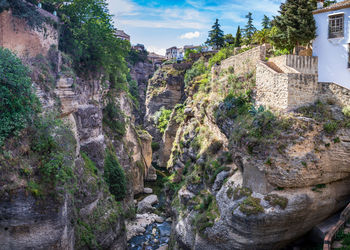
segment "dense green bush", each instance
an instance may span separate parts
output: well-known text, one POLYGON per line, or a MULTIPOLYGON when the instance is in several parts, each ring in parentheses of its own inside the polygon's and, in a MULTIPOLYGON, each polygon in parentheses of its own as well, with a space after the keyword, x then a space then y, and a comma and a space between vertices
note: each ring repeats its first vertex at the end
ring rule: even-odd
POLYGON ((345 116, 349 118, 350 118, 350 106, 347 106, 343 108, 342 111, 345 116))
POLYGON ((213 57, 209 59, 209 68, 210 68, 216 64, 220 64, 223 60, 228 58, 229 56, 233 55, 234 47, 228 46, 230 47, 225 47, 218 51, 213 57))
MULTIPOLYGON (((5 10, 7 10, 11 9, 12 11, 12 15, 19 18, 24 19, 30 27, 35 28, 42 28, 42 25, 45 20, 45 17, 44 17, 37 12, 36 7, 30 4, 29 4, 22 0, 1 0, 0 3, 0 13, 5 10)), ((27 2, 34 3, 32 4, 37 4, 37 0, 27 0, 27 2)))
POLYGON ((75 155, 76 142, 72 132, 61 120, 55 119, 54 113, 46 116, 36 119, 34 125, 31 129, 31 146, 32 151, 38 154, 40 161, 38 165, 38 168, 43 182, 50 183, 54 186, 61 185, 66 185, 69 180, 73 178, 74 175, 72 169, 74 163, 75 155))
POLYGON ((115 196, 116 200, 121 200, 125 198, 126 192, 126 178, 125 173, 123 169, 120 165, 118 160, 116 156, 112 151, 108 150, 106 156, 104 166, 104 177, 109 187, 110 192, 115 196))
POLYGON ((158 129, 159 129, 161 133, 164 133, 168 125, 172 111, 170 110, 168 110, 163 107, 155 114, 154 119, 158 129))
POLYGON ((34 116, 39 110, 40 104, 38 98, 35 96, 31 81, 29 77, 29 69, 23 65, 21 61, 12 53, 8 50, 0 47, 0 125, 0 145, 3 144, 4 140, 8 137, 15 134, 32 122, 34 116))
POLYGON ((191 68, 192 69, 187 70, 185 76, 184 81, 186 85, 196 77, 201 75, 205 73, 206 73, 207 70, 205 64, 204 60, 202 58, 195 62, 191 68))
POLYGON ((146 62, 148 59, 148 52, 145 50, 141 51, 133 49, 131 49, 127 57, 127 61, 134 65, 139 62, 146 62))
POLYGON ((124 118, 122 112, 113 101, 110 100, 106 106, 103 110, 103 124, 107 126, 115 133, 118 138, 120 138, 125 135, 126 131, 124 118))

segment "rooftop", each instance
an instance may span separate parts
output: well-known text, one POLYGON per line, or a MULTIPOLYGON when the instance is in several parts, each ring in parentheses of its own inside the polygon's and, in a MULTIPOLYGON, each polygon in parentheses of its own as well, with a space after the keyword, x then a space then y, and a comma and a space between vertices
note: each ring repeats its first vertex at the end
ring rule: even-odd
POLYGON ((346 1, 342 1, 338 3, 333 4, 327 7, 313 11, 313 14, 317 14, 331 11, 338 10, 346 8, 350 8, 350 0, 344 0, 346 1))

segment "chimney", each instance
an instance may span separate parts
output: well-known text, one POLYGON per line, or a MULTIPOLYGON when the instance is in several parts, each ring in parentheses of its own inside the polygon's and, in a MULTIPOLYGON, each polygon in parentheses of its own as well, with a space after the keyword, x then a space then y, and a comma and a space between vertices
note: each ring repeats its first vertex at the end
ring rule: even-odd
POLYGON ((317 9, 322 9, 324 5, 324 0, 317 0, 317 9))

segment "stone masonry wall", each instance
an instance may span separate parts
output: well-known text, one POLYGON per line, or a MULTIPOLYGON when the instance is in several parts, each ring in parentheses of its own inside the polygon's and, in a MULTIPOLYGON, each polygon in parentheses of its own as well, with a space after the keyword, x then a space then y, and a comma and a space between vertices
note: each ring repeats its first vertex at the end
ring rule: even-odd
POLYGON ((11 11, 3 11, 0 15, 0 46, 7 48, 16 53, 20 57, 34 57, 40 54, 46 56, 51 46, 54 45, 58 48, 58 31, 53 27, 49 24, 44 24, 43 30, 32 29, 26 24, 25 20, 20 19, 12 16, 11 11))
POLYGON ((314 103, 318 98, 318 76, 314 74, 304 74, 290 73, 287 74, 288 78, 288 110, 295 109, 301 106, 308 104, 314 103))
POLYGON ((260 62, 257 66, 256 79, 257 93, 256 97, 257 103, 273 109, 282 110, 292 110, 304 105, 314 103, 318 97, 318 79, 317 75, 313 74, 289 73, 278 73, 263 62, 260 62))
POLYGON ((256 86, 257 90, 256 95, 257 104, 266 106, 274 109, 278 108, 283 109, 288 109, 288 75, 284 74, 278 74, 272 69, 262 62, 257 65, 256 74, 256 86))
POLYGON ((265 60, 266 54, 266 52, 269 46, 267 45, 262 45, 249 50, 237 55, 230 57, 222 62, 220 68, 220 70, 224 70, 230 68, 228 67, 232 67, 234 68, 234 72, 236 75, 240 75, 245 73, 254 71, 256 70, 256 66, 259 62, 260 61, 265 60))
POLYGON ((318 95, 319 99, 325 102, 329 100, 331 100, 335 101, 338 105, 343 106, 349 106, 350 104, 350 90, 334 83, 330 83, 320 82, 319 85, 318 92, 319 90, 318 95))

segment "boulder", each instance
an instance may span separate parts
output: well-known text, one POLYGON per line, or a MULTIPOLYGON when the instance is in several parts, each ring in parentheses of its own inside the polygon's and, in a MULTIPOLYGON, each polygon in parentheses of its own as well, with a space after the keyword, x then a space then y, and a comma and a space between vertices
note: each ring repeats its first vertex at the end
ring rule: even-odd
POLYGON ((143 213, 152 212, 156 209, 152 206, 157 203, 158 203, 158 197, 155 195, 150 195, 148 196, 138 203, 138 210, 137 208, 138 213, 143 213))

